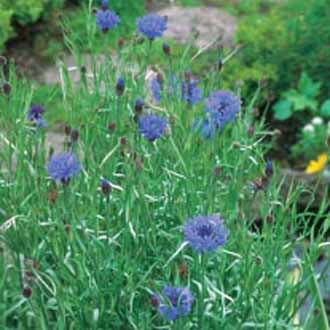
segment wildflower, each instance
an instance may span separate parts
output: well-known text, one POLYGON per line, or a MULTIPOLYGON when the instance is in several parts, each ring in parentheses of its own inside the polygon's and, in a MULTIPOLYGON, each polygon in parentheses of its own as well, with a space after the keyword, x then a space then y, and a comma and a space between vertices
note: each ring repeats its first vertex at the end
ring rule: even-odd
POLYGON ((119 78, 118 79, 116 85, 116 92, 118 96, 121 96, 124 92, 125 86, 125 82, 123 78, 121 77, 119 78))
POLYGON ((138 32, 139 32, 145 36, 150 40, 153 40, 157 37, 162 37, 163 34, 167 27, 167 21, 165 17, 157 15, 158 14, 149 14, 145 16, 137 19, 137 26, 138 32))
POLYGON ((161 89, 159 81, 155 78, 154 77, 151 81, 150 85, 152 96, 156 104, 158 104, 160 103, 161 93, 161 89))
POLYGON ((77 175, 81 171, 81 167, 76 158, 72 153, 69 152, 60 154, 56 155, 53 155, 47 165, 47 170, 48 174, 52 179, 56 181, 60 181, 64 184, 68 183, 73 176, 77 175))
POLYGON ((265 170, 265 174, 267 177, 271 177, 273 174, 273 165, 271 160, 267 160, 265 170))
POLYGON ((318 125, 322 125, 323 123, 323 119, 320 117, 314 117, 312 120, 312 124, 316 126, 318 125))
POLYGON ((47 127, 47 123, 46 122, 43 118, 44 108, 40 105, 32 105, 29 110, 27 115, 27 119, 32 122, 36 124, 37 127, 42 128, 47 127))
POLYGON ((167 43, 163 43, 163 44, 162 48, 165 55, 170 56, 171 52, 171 48, 170 47, 167 43))
POLYGON ((201 101, 203 93, 201 89, 197 87, 198 80, 192 79, 189 81, 183 81, 181 85, 182 100, 187 102, 188 104, 193 105, 194 105, 201 101))
POLYGON ((213 121, 218 131, 221 131, 225 124, 229 122, 233 122, 236 114, 240 111, 240 100, 235 95, 230 92, 226 91, 215 91, 206 99, 205 106, 206 106, 205 111, 210 114, 213 121))
POLYGON ((114 28, 120 23, 120 19, 114 12, 109 10, 108 7, 108 1, 104 0, 103 0, 101 5, 101 9, 97 10, 96 15, 96 22, 101 31, 105 33, 109 30, 114 28))
POLYGON ((12 89, 10 84, 7 82, 3 83, 3 84, 2 88, 5 95, 9 96, 11 92, 11 88, 12 89))
POLYGON ((22 295, 26 298, 30 298, 32 294, 32 289, 28 287, 25 287, 22 291, 22 295))
POLYGON ((112 189, 112 187, 109 181, 105 179, 101 179, 100 185, 101 187, 101 189, 104 195, 107 196, 109 195, 112 189))
POLYGON ((139 132, 148 140, 152 142, 159 138, 164 134, 167 127, 167 120, 162 117, 152 114, 148 114, 150 115, 144 115, 139 118, 138 127, 139 125, 139 132))
POLYGON ((65 125, 64 130, 65 135, 70 136, 71 134, 72 129, 71 126, 67 125, 65 125))
POLYGON ((313 125, 312 124, 308 124, 303 127, 303 132, 306 133, 314 133, 315 131, 315 129, 313 125))
POLYGON ((152 297, 152 302, 153 306, 157 307, 160 314, 168 321, 174 321, 179 317, 186 316, 191 310, 194 299, 193 296, 188 288, 165 286, 162 291, 162 296, 154 294, 152 297))
POLYGON ((73 142, 77 142, 79 138, 79 134, 80 135, 78 130, 76 129, 72 129, 70 136, 71 137, 71 141, 73 142))
POLYGON ((323 170, 326 164, 327 160, 327 155, 324 153, 322 153, 322 154, 318 156, 317 160, 312 160, 308 165, 305 171, 308 174, 315 174, 323 170))
POLYGON ((209 251, 213 251, 219 247, 224 245, 228 236, 228 232, 223 225, 223 220, 220 216, 214 215, 208 216, 204 216, 200 215, 188 220, 184 227, 184 235, 185 241, 187 241, 194 251, 201 253, 209 251))
POLYGON ((134 109, 136 114, 141 114, 143 108, 143 104, 144 104, 142 99, 138 98, 137 98, 135 102, 135 106, 134 109))
POLYGON ((108 129, 111 134, 114 133, 114 132, 116 128, 116 124, 113 122, 112 122, 108 124, 108 129))
POLYGON ((45 112, 44 108, 40 105, 32 105, 29 110, 27 115, 27 119, 30 121, 36 121, 42 119, 43 113, 45 112))

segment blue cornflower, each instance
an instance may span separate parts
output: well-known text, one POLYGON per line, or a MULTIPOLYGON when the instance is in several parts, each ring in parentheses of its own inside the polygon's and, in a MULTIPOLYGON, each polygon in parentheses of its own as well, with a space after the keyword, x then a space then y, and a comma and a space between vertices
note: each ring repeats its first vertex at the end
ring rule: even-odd
POLYGON ((240 110, 240 99, 230 92, 226 91, 215 91, 206 99, 205 106, 205 111, 210 114, 213 121, 218 131, 220 132, 226 123, 234 121, 236 115, 240 110))
POLYGON ((57 155, 53 155, 47 165, 47 170, 48 174, 52 179, 56 181, 60 181, 63 183, 68 183, 71 178, 79 173, 81 169, 81 167, 73 153, 67 152, 57 155))
POLYGON ((152 301, 153 299, 155 306, 157 302, 159 313, 168 321, 174 321, 179 317, 186 316, 190 312, 192 308, 192 304, 194 300, 193 296, 188 288, 165 286, 162 291, 162 295, 153 294, 152 301))
POLYGON ((167 127, 167 122, 165 118, 152 114, 147 114, 149 115, 144 115, 139 118, 138 126, 139 128, 139 132, 148 140, 152 142, 159 138, 164 134, 167 127))
POLYGON ((103 0, 101 4, 101 9, 97 10, 96 15, 96 22, 98 26, 101 30, 104 33, 111 29, 115 28, 120 22, 120 18, 112 11, 111 12, 108 8, 108 2, 107 0, 103 0))
POLYGON ((213 251, 219 247, 224 245, 228 236, 228 232, 223 225, 223 220, 220 216, 214 215, 208 216, 204 216, 200 215, 188 220, 184 226, 184 238, 186 242, 188 242, 192 249, 197 252, 201 253, 209 251, 213 251))
POLYGON ((155 39, 157 37, 162 37, 163 34, 167 27, 167 20, 164 16, 160 16, 156 14, 149 14, 141 18, 138 18, 136 24, 137 24, 137 28, 140 33, 144 35, 151 40, 155 39))
POLYGON ((157 78, 153 78, 150 83, 150 86, 153 99, 156 104, 158 104, 160 103, 161 95, 161 87, 159 83, 157 78))
POLYGON ((198 81, 194 79, 189 80, 191 81, 183 81, 181 85, 181 94, 182 100, 187 102, 187 103, 191 105, 195 105, 196 104, 202 100, 203 94, 202 89, 198 88, 197 85, 198 81))
POLYGON ((29 110, 27 115, 27 119, 30 121, 32 121, 36 122, 38 120, 42 119, 43 115, 44 111, 45 112, 44 108, 40 105, 32 105, 29 110))
POLYGON ((29 110, 27 115, 27 119, 32 122, 35 123, 38 128, 43 128, 47 127, 47 122, 44 120, 43 115, 45 111, 43 107, 40 105, 32 105, 29 110))

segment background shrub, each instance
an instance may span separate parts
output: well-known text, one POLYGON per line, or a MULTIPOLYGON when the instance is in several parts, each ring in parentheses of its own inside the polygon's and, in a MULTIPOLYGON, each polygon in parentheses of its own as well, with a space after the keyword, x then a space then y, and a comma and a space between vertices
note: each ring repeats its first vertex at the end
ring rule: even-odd
POLYGON ((268 13, 264 15, 257 14, 247 16, 241 20, 237 35, 237 41, 245 46, 240 56, 241 65, 251 70, 256 69, 259 74, 252 76, 251 82, 257 76, 262 76, 270 80, 274 92, 282 91, 295 85, 299 78, 302 71, 307 71, 314 80, 323 82, 323 94, 330 88, 330 64, 328 60, 330 53, 329 43, 330 39, 330 27, 328 23, 330 19, 330 8, 327 0, 291 0, 272 7, 268 13))

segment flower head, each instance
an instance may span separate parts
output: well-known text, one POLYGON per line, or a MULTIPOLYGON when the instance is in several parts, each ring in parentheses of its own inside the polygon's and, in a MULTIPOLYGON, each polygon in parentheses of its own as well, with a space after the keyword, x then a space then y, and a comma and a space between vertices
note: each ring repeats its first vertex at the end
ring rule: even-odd
POLYGON ((317 160, 311 160, 305 171, 308 174, 315 174, 323 170, 326 164, 327 160, 327 155, 324 153, 322 153, 322 154, 318 156, 317 160))
POLYGON ((63 183, 68 183, 71 178, 79 173, 81 169, 81 167, 73 153, 68 152, 60 154, 57 155, 53 155, 47 165, 47 171, 49 176, 56 181, 60 181, 63 183))
POLYGON ((158 104, 160 103, 161 95, 161 88, 157 78, 153 78, 150 83, 151 92, 155 103, 158 104))
POLYGON ((223 219, 219 216, 215 215, 207 216, 202 216, 200 215, 188 220, 184 227, 184 235, 185 241, 187 241, 194 251, 201 253, 209 251, 213 251, 219 247, 224 245, 228 236, 228 232, 223 225, 223 219))
POLYGON ((144 103, 142 99, 138 98, 137 98, 135 102, 135 104, 134 109, 137 114, 140 114, 142 111, 144 103))
POLYGON ((152 297, 153 306, 157 306, 159 312, 166 320, 170 321, 174 321, 179 317, 186 316, 191 310, 194 299, 191 293, 188 288, 165 286, 162 291, 162 295, 158 295, 154 294, 152 297))
POLYGON ((152 114, 148 114, 150 115, 144 115, 139 118, 138 127, 139 125, 139 132, 148 140, 152 142, 157 139, 161 137, 164 134, 167 127, 167 122, 165 118, 152 114))
POLYGON ((107 9, 108 5, 108 2, 104 0, 101 5, 101 9, 97 10, 96 15, 96 22, 101 31, 105 33, 109 30, 114 28, 120 23, 120 19, 114 12, 107 9))
POLYGON ((104 195, 107 196, 109 195, 112 189, 111 183, 107 180, 105 179, 101 179, 100 183, 101 189, 104 195))
POLYGON ((272 176, 274 171, 273 168, 273 164, 271 160, 269 158, 266 163, 265 170, 265 174, 267 177, 271 177, 272 176))
POLYGON ((229 122, 233 122, 236 114, 240 111, 240 100, 235 95, 230 92, 226 91, 215 91, 206 99, 205 106, 205 111, 210 114, 215 125, 218 130, 221 131, 225 124, 229 122))
POLYGON ((198 81, 194 79, 189 80, 191 81, 183 81, 181 85, 182 99, 184 101, 191 105, 195 105, 196 104, 202 100, 203 94, 202 89, 198 88, 197 85, 198 81))
POLYGON ((125 82, 123 78, 121 77, 120 76, 117 80, 116 85, 116 92, 118 96, 120 96, 124 93, 125 87, 125 82))
POLYGON ((36 121, 42 119, 43 115, 44 111, 45 112, 44 108, 40 105, 32 105, 29 110, 27 115, 27 119, 30 121, 36 121))
POLYGON ((155 39, 157 37, 162 37, 163 34, 167 27, 167 21, 165 17, 154 14, 149 14, 145 16, 137 19, 137 28, 140 33, 144 35, 151 40, 155 39))
POLYGON ((45 112, 44 108, 40 105, 32 105, 29 110, 27 115, 27 119, 32 122, 39 128, 43 128, 47 127, 47 124, 43 117, 44 112, 45 112))

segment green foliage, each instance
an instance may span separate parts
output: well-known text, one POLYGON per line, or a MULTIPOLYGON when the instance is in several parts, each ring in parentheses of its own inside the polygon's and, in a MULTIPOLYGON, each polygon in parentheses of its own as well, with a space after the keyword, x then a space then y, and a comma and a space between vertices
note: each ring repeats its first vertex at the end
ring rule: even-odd
POLYGON ((12 35, 13 31, 13 30, 10 24, 10 20, 12 15, 12 10, 7 10, 6 11, 0 1, 0 53, 3 48, 3 46, 6 40, 12 35))
POLYGON ((275 118, 279 120, 285 120, 291 117, 292 114, 299 111, 308 110, 312 113, 316 113, 318 104, 317 99, 316 99, 320 91, 321 83, 317 82, 313 82, 306 72, 303 72, 299 81, 298 89, 292 89, 282 94, 282 99, 275 104, 273 108, 275 114, 275 118))
POLYGON ((46 15, 53 10, 62 6, 63 4, 63 0, 48 1, 40 0, 19 0, 15 1, 5 0, 0 0, 0 52, 3 48, 4 44, 9 38, 13 36, 14 32, 13 28, 10 23, 17 23, 24 26, 28 24, 33 23, 39 19, 41 15, 46 15))
POLYGON ((330 56, 330 50, 328 46, 330 41, 330 8, 327 0, 290 0, 272 6, 269 12, 262 14, 249 15, 242 19, 238 29, 237 40, 245 46, 240 56, 241 66, 257 67, 262 75, 269 80, 269 90, 276 94, 295 85, 302 71, 307 71, 316 80, 322 82, 323 94, 330 88, 330 64, 328 60, 330 56))
POLYGON ((281 120, 285 120, 290 118, 294 114, 303 111, 307 111, 311 115, 319 115, 323 117, 330 117, 330 100, 325 101, 319 109, 319 103, 317 97, 320 91, 321 87, 321 83, 317 82, 313 82, 306 72, 303 72, 299 81, 298 88, 296 89, 291 89, 288 91, 282 93, 282 97, 273 107, 274 115, 275 119, 281 120))
POLYGON ((307 161, 312 159, 316 159, 319 154, 326 152, 326 154, 328 149, 327 142, 330 135, 330 122, 326 123, 319 117, 315 117, 311 122, 304 126, 299 135, 299 139, 297 143, 291 147, 293 158, 307 161))

